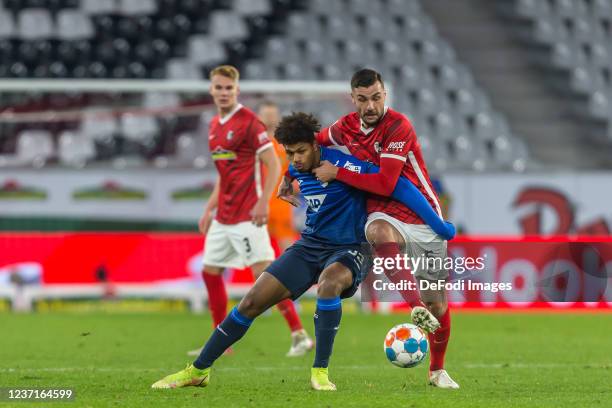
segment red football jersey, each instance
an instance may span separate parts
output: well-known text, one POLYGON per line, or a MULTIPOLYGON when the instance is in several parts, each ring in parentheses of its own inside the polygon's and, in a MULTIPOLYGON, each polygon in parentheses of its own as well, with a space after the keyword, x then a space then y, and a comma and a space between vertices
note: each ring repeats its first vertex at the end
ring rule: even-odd
MULTIPOLYGON (((317 136, 317 141, 324 146, 335 146, 361 160, 368 161, 380 167, 380 158, 391 158, 405 162, 401 175, 409 179, 421 192, 437 213, 441 215, 439 201, 432 186, 415 132, 409 120, 402 114, 389 108, 385 108, 385 114, 378 124, 372 128, 364 128, 358 113, 354 112, 344 116, 328 128, 323 129, 317 136)), ((383 212, 405 223, 412 224, 423 224, 422 220, 412 211, 399 202, 389 197, 372 194, 368 197, 367 206, 368 213, 377 212, 383 212)))
POLYGON ((222 118, 217 115, 213 117, 209 127, 209 148, 220 178, 220 189, 216 220, 223 224, 234 224, 252 219, 250 213, 262 193, 263 183, 263 175, 261 166, 257 155, 262 151, 273 146, 267 135, 265 127, 251 110, 238 104, 232 112, 222 118))

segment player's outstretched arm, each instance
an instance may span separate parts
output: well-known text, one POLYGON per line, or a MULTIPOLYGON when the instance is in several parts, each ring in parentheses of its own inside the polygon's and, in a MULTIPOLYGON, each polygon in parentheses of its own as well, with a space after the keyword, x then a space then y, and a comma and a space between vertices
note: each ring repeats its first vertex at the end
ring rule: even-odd
MULTIPOLYGON (((418 188, 407 178, 400 176, 390 196, 400 202, 413 211, 426 223, 431 227, 434 232, 446 240, 451 240, 457 233, 453 224, 443 220, 433 209, 430 204, 418 188)), ((358 175, 372 175, 380 172, 380 168, 370 163, 361 161, 352 156, 339 152, 335 152, 337 156, 343 158, 338 162, 344 165, 350 163, 350 168, 354 170, 359 170, 358 175)), ((348 169, 343 169, 349 171, 348 169)))
POLYGON ((375 194, 390 197, 403 168, 405 162, 392 158, 381 158, 380 172, 372 174, 357 173, 343 168, 338 168, 326 161, 321 162, 320 166, 312 171, 321 182, 329 182, 336 179, 355 188, 375 194))
POLYGON ((446 240, 452 240, 456 233, 455 226, 451 223, 446 221, 437 214, 433 209, 430 204, 417 187, 408 179, 404 177, 400 177, 391 197, 403 203, 407 207, 414 211, 421 219, 431 227, 434 232, 446 240))

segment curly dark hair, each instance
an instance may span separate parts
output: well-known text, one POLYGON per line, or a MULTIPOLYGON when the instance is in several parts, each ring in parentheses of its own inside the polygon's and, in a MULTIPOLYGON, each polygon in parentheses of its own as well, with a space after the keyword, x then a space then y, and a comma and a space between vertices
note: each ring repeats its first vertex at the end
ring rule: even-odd
POLYGON ((274 135, 279 144, 290 145, 302 142, 309 143, 313 143, 315 140, 315 133, 319 131, 321 126, 318 120, 311 114, 303 112, 292 112, 292 114, 282 118, 276 130, 274 135))

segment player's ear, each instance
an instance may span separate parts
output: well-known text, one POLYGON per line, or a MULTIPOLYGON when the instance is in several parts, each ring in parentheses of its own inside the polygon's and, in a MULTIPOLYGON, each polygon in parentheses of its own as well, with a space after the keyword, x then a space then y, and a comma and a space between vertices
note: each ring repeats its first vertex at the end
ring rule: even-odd
POLYGON ((237 96, 240 95, 240 88, 239 83, 236 83, 236 94, 237 96))

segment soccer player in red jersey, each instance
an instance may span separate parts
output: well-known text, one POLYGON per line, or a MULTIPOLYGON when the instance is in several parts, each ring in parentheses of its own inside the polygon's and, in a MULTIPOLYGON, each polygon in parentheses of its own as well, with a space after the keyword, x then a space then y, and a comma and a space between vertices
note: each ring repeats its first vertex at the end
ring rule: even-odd
MULTIPOLYGON (((351 80, 351 95, 356 111, 341 118, 331 126, 322 130, 316 138, 320 145, 332 146, 351 154, 360 160, 369 161, 380 167, 380 172, 375 174, 359 174, 326 162, 314 171, 320 181, 327 182, 336 179, 352 186, 372 193, 367 203, 369 217, 365 227, 367 239, 373 246, 378 257, 394 258, 403 250, 409 257, 446 257, 447 242, 437 235, 410 209, 390 197, 399 177, 404 175, 421 191, 435 211, 442 217, 439 200, 433 189, 415 132, 409 120, 404 115, 385 106, 386 91, 380 73, 370 69, 362 69, 354 74, 351 80)), ((413 306, 412 317, 414 323, 430 332, 429 337, 431 349, 429 380, 432 385, 442 388, 460 388, 444 369, 444 358, 450 335, 451 320, 445 290, 424 290, 419 293, 408 291, 401 292, 405 300, 413 306)), ((448 279, 447 269, 437 269, 431 266, 414 271, 416 279, 434 281, 448 279)), ((395 271, 385 271, 392 281, 403 276, 395 271)))
MULTIPOLYGON (((222 65, 212 70, 210 74, 211 85, 210 92, 218 113, 211 121, 208 136, 210 151, 219 175, 213 191, 198 224, 200 232, 206 236, 203 260, 203 278, 208 292, 210 309, 215 327, 225 319, 227 312, 227 295, 222 275, 224 268, 239 268, 250 267, 257 278, 274 259, 274 253, 266 226, 268 220, 269 202, 280 175, 280 165, 264 125, 251 110, 238 103, 239 87, 239 72, 234 66, 222 65), (262 163, 266 167, 267 176, 263 177, 262 163)), ((300 356, 313 348, 313 342, 304 330, 292 300, 287 299, 277 305, 292 331, 292 344, 288 356, 300 356)), ((193 350, 189 354, 199 354, 199 350, 193 350)))

